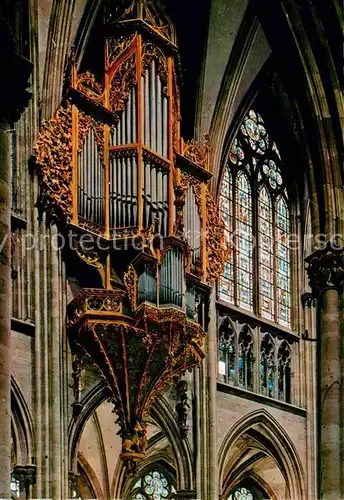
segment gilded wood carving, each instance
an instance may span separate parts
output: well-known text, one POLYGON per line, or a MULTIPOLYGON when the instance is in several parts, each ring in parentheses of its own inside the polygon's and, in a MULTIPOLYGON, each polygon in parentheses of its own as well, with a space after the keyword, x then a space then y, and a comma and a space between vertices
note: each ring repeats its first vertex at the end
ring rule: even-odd
POLYGON ((209 155, 209 146, 208 139, 207 136, 203 144, 194 139, 187 141, 184 145, 183 151, 183 155, 199 166, 203 168, 208 169, 209 155))
POLYGON ((172 308, 162 309, 144 304, 139 305, 133 318, 118 316, 123 298, 122 292, 106 290, 85 290, 68 306, 68 315, 70 323, 69 334, 73 345, 78 345, 81 350, 92 358, 100 368, 112 393, 122 437, 122 459, 126 461, 130 468, 135 468, 136 462, 145 457, 146 445, 146 421, 151 406, 160 393, 168 387, 176 376, 183 374, 199 363, 204 356, 202 348, 203 344, 204 332, 198 324, 188 320, 182 311, 172 308))
POLYGON ((68 101, 65 106, 61 106, 54 117, 43 124, 41 133, 37 141, 35 149, 36 162, 40 183, 40 191, 39 202, 42 207, 46 211, 48 218, 58 220, 61 222, 66 223, 70 221, 72 216, 72 180, 73 176, 72 165, 72 120, 71 105, 68 101))
POLYGON ((78 76, 77 85, 77 89, 85 94, 93 100, 98 102, 103 103, 104 97, 104 88, 102 84, 96 81, 95 76, 88 71, 78 76))
POLYGON ((207 270, 207 282, 212 283, 219 279, 223 272, 225 264, 228 260, 230 256, 230 251, 225 239, 225 225, 221 217, 217 206, 213 198, 207 188, 206 198, 207 220, 207 257, 208 261, 207 270))
POLYGON ((115 37, 110 37, 106 39, 107 68, 109 69, 116 61, 132 44, 137 35, 132 34, 128 36, 122 36, 114 38, 115 37))
POLYGON ((161 79, 163 86, 164 95, 167 96, 168 72, 167 63, 167 59, 163 52, 154 44, 150 42, 144 42, 142 49, 142 64, 143 72, 149 68, 154 60, 156 61, 157 65, 157 71, 161 79))
POLYGON ((123 112, 128 101, 131 89, 136 83, 136 54, 134 53, 123 61, 117 69, 111 81, 110 92, 110 106, 113 112, 123 112))
POLYGON ((93 117, 80 110, 78 112, 78 154, 82 151, 85 140, 89 132, 91 127, 92 127, 97 145, 98 151, 102 162, 104 165, 104 124, 93 117))

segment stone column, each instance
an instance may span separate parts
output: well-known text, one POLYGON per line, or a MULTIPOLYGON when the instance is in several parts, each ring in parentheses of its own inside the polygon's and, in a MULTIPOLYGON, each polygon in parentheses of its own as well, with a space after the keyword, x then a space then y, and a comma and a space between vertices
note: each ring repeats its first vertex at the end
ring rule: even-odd
POLYGON ((50 282, 51 290, 49 316, 50 314, 49 357, 49 372, 50 392, 49 396, 51 412, 50 417, 50 444, 51 454, 50 458, 51 482, 51 494, 54 499, 62 498, 62 463, 63 445, 61 431, 63 424, 63 414, 61 404, 61 390, 60 386, 61 372, 61 365, 60 360, 61 354, 60 329, 59 318, 61 314, 60 293, 60 289, 61 279, 59 267, 59 257, 57 248, 58 244, 58 231, 56 225, 52 225, 49 232, 50 254, 50 262, 51 278, 50 282))
POLYGON ((0 19, 0 57, 4 70, 0 83, 0 93, 1 97, 0 106, 0 498, 10 498, 11 448, 11 415, 10 392, 11 364, 11 250, 11 203, 10 180, 9 141, 9 130, 19 118, 30 97, 26 89, 28 85, 27 81, 33 68, 30 62, 18 55, 15 51, 11 28, 6 20, 6 8, 1 4, 2 9, 0 19))
POLYGON ((10 486, 11 462, 11 417, 10 394, 11 360, 11 348, 10 344, 11 336, 11 291, 10 287, 11 273, 11 263, 10 242, 11 238, 10 227, 10 177, 8 147, 8 135, 9 126, 4 120, 0 124, 0 243, 1 247, 0 258, 0 423, 0 498, 9 498, 10 486))
POLYGON ((312 293, 306 292, 301 297, 304 313, 304 333, 302 342, 304 343, 304 356, 303 360, 304 366, 305 389, 304 398, 305 405, 307 409, 307 418, 306 422, 307 434, 306 438, 307 454, 306 460, 307 480, 307 499, 312 500, 317 497, 317 448, 316 444, 317 434, 317 374, 317 363, 316 314, 316 301, 312 293))
POLYGON ((328 500, 337 500, 342 497, 340 483, 341 470, 340 451, 340 415, 341 385, 339 306, 339 293, 344 277, 344 249, 336 247, 330 243, 317 250, 306 259, 308 263, 308 274, 313 292, 318 298, 317 320, 318 324, 318 371, 319 377, 318 388, 319 400, 318 404, 319 436, 319 497, 328 500))
POLYGON ((341 414, 341 465, 342 463, 341 472, 341 493, 344 497, 344 286, 340 291, 340 331, 341 353, 341 414))
POLYGON ((217 366, 216 362, 217 354, 217 334, 216 315, 215 292, 214 290, 211 297, 209 315, 210 319, 207 336, 208 345, 207 354, 208 406, 208 429, 208 454, 207 458, 208 462, 208 496, 209 500, 217 499, 218 495, 217 441, 216 422, 217 418, 216 407, 217 381, 217 366))

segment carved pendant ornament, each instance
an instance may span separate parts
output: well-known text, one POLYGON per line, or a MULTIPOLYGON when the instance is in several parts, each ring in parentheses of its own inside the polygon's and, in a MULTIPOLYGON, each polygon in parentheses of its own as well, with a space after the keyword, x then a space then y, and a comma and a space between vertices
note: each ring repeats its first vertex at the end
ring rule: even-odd
MULTIPOLYGON (((196 322, 188 320, 183 312, 173 308, 161 309, 145 304, 140 305, 135 314, 130 317, 122 317, 124 295, 119 294, 109 302, 109 290, 85 290, 68 306, 69 328, 69 337, 82 354, 92 359, 100 369, 111 392, 122 439, 122 459, 127 463, 129 468, 135 468, 136 463, 145 457, 147 440, 145 420, 153 403, 160 393, 164 391, 176 377, 197 366, 204 356, 202 349, 204 331, 196 322)), ((75 374, 75 388, 79 398, 80 382, 75 374)))

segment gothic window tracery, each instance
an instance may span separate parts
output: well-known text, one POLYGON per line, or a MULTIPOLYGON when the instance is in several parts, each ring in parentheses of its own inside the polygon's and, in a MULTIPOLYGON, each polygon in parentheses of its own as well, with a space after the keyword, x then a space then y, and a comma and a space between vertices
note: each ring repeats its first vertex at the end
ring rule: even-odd
POLYGON ((276 336, 268 331, 262 332, 260 328, 252 326, 248 323, 242 324, 237 321, 232 320, 230 315, 219 316, 218 357, 218 381, 246 390, 256 392, 268 397, 277 399, 282 402, 293 403, 292 388, 292 360, 293 346, 280 335, 276 336))
POLYGON ((287 342, 283 341, 280 346, 278 352, 278 399, 290 403, 291 397, 291 353, 290 348, 287 342))
POLYGON ((248 478, 242 482, 236 485, 229 495, 230 496, 226 496, 227 500, 261 500, 269 498, 269 497, 255 481, 248 478))
POLYGON ((265 319, 276 322, 287 327, 291 327, 291 291, 290 254, 288 246, 288 240, 290 232, 290 217, 288 197, 281 173, 281 158, 277 146, 270 136, 261 116, 251 109, 244 120, 230 150, 227 164, 223 176, 219 200, 219 208, 226 227, 226 233, 231 251, 230 256, 219 284, 219 299, 233 304, 258 315, 265 319))
POLYGON ((252 242, 252 208, 251 187, 247 175, 240 171, 236 179, 235 202, 236 215, 235 220, 235 228, 236 236, 235 240, 236 258, 236 270, 237 294, 236 299, 239 306, 249 310, 253 309, 253 289, 252 284, 253 260, 252 251, 253 247, 252 242))
POLYGON ((143 474, 143 476, 138 480, 134 486, 132 496, 132 500, 160 500, 171 499, 176 492, 175 488, 170 479, 168 474, 166 474, 160 470, 152 469, 143 474))
POLYGON ((244 487, 238 487, 240 488, 236 489, 234 493, 229 495, 229 496, 228 500, 254 500, 254 497, 250 490, 244 487))
POLYGON ((253 365, 254 361, 253 356, 253 337, 249 327, 246 324, 241 330, 239 337, 239 350, 238 362, 239 380, 239 385, 240 385, 247 389, 253 389, 253 365))
POLYGON ((225 377, 226 382, 234 382, 236 372, 235 368, 236 362, 236 346, 235 331, 232 326, 228 318, 225 318, 220 328, 219 341, 219 373, 225 377))
POLYGON ((274 375, 275 371, 275 361, 274 357, 275 353, 275 345, 273 340, 269 334, 266 334, 263 338, 261 343, 260 360, 261 393, 265 395, 270 397, 274 397, 275 393, 275 379, 274 375))
POLYGON ((19 480, 12 477, 11 480, 11 499, 16 499, 20 498, 21 493, 20 488, 20 484, 19 480))

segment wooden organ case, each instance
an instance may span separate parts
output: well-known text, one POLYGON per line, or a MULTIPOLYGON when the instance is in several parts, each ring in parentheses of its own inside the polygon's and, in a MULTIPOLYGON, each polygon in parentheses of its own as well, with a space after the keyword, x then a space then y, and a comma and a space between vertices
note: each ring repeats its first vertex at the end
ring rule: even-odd
POLYGON ((210 178, 208 145, 190 141, 185 143, 180 136, 180 65, 174 28, 168 18, 150 2, 140 0, 132 3, 121 16, 104 24, 105 65, 103 81, 97 81, 91 72, 78 74, 73 54, 69 64, 67 88, 61 104, 54 117, 44 124, 36 146, 36 163, 40 184, 40 204, 48 222, 57 224, 61 234, 73 233, 74 246, 64 250, 66 265, 80 272, 80 289, 67 308, 67 329, 73 356, 74 414, 76 419, 82 410, 82 374, 86 360, 96 365, 104 378, 116 411, 123 443, 122 458, 130 469, 145 456, 146 440, 145 419, 154 400, 174 379, 200 363, 203 357, 203 342, 207 326, 209 294, 228 257, 224 227, 208 188, 210 178))

